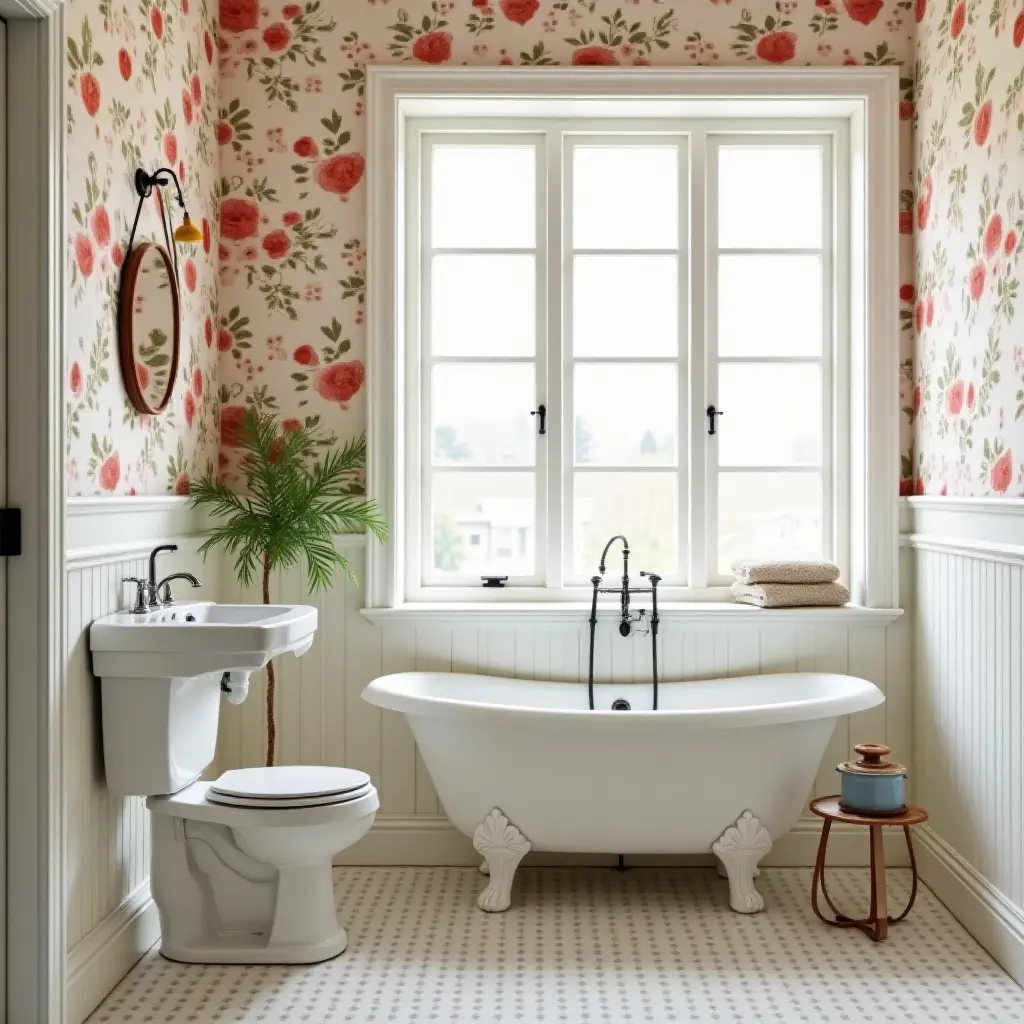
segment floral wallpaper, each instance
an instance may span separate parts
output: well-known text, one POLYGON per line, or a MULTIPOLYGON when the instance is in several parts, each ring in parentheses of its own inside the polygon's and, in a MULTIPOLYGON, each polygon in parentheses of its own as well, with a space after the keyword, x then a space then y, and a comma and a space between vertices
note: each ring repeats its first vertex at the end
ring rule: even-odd
POLYGON ((905 414, 915 422, 916 448, 914 489, 919 493, 962 495, 1024 495, 1024 311, 1020 306, 1020 281, 1024 266, 1024 8, 1018 0, 916 0, 918 104, 916 114, 917 149, 912 217, 917 235, 917 285, 905 287, 903 313, 916 335, 914 386, 905 414))
MULTIPOLYGON (((220 296, 216 333, 220 364, 221 457, 227 479, 233 479, 231 454, 245 406, 275 411, 291 423, 315 423, 334 436, 348 436, 364 428, 364 289, 366 194, 364 76, 367 64, 414 62, 436 65, 733 65, 749 63, 801 65, 901 64, 904 184, 899 229, 903 246, 905 292, 913 289, 912 84, 914 0, 689 0, 347 0, 342 4, 272 0, 220 0, 220 96, 215 132, 220 154, 220 296)), ((904 319, 904 401, 912 402, 912 320, 904 319)), ((904 421, 904 462, 911 463, 911 422, 904 421)))
MULTIPOLYGON (((217 101, 216 13, 207 0, 70 0, 66 10, 68 287, 67 360, 67 491, 68 495, 187 493, 190 478, 215 468, 218 444, 216 424, 218 350, 214 344, 217 301, 216 232, 218 144, 213 131, 217 101), (169 164, 180 176, 192 219, 203 230, 203 245, 179 246, 182 350, 173 401, 161 416, 141 416, 127 403, 118 364, 116 328, 119 277, 137 200, 132 179, 137 166, 152 171, 169 164)), ((144 208, 137 238, 163 240, 155 194, 144 208)), ((171 202, 176 225, 181 211, 171 202)))

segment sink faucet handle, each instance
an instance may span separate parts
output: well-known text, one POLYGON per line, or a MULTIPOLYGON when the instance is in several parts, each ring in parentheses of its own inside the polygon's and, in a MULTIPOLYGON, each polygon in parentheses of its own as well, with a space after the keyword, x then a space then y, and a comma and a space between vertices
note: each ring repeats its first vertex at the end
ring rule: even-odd
POLYGON ((134 584, 137 587, 134 606, 132 609, 132 614, 146 614, 149 610, 148 592, 149 588, 147 580, 134 577, 125 577, 121 582, 134 584))

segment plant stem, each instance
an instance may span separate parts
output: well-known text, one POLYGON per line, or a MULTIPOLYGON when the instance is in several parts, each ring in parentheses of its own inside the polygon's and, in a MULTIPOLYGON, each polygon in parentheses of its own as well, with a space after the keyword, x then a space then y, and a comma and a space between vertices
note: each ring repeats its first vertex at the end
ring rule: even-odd
MULTIPOLYGON (((275 702, 275 672, 272 659, 267 665, 267 682, 266 701, 267 723, 267 749, 266 764, 269 768, 274 765, 276 740, 275 702)), ((270 605, 270 579, 271 561, 270 550, 265 550, 263 561, 262 588, 263 604, 270 605)))

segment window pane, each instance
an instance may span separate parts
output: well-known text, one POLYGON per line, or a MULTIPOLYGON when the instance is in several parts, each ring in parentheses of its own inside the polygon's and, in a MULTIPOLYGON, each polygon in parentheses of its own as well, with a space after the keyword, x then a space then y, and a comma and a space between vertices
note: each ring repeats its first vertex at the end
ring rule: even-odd
POLYGON ((641 570, 655 571, 667 577, 678 573, 678 489, 676 473, 588 473, 575 474, 573 509, 574 529, 573 546, 575 575, 589 577, 595 573, 603 547, 614 534, 623 533, 630 541, 632 576, 641 570))
POLYGON ((719 400, 723 415, 719 422, 718 436, 719 466, 783 466, 820 465, 822 449, 821 371, 819 365, 783 364, 723 364, 719 370, 719 400))
POLYGON ((676 365, 581 364, 575 367, 574 408, 575 413, 574 436, 575 463, 583 464, 631 466, 642 465, 675 465, 678 447, 677 391, 678 381, 676 365))
POLYGON ((780 255, 721 255, 718 264, 718 336, 719 354, 723 356, 820 356, 822 349, 822 280, 820 258, 816 256, 780 255))
POLYGON ((534 364, 485 363, 481 364, 444 364, 434 366, 431 398, 433 422, 433 456, 435 465, 534 465, 536 449, 536 426, 529 412, 537 407, 534 364))
POLYGON ((820 146, 754 146, 730 145, 719 148, 719 246, 724 247, 819 247, 822 242, 822 152, 820 146))
POLYGON ((719 476, 719 572, 729 576, 733 562, 746 558, 822 558, 821 487, 819 473, 804 473, 724 473, 719 476))
POLYGON ((586 357, 619 356, 674 356, 678 350, 678 264, 676 256, 577 256, 574 260, 573 295, 573 355, 586 357))
POLYGON ((531 146, 438 146, 433 149, 431 238, 434 247, 531 247, 535 245, 536 149, 531 146))
POLYGON ((573 243, 576 248, 676 248, 678 244, 678 192, 679 188, 678 149, 666 146, 584 146, 574 148, 573 173, 573 243))
POLYGON ((535 310, 535 257, 530 255, 438 255, 433 258, 431 313, 432 324, 431 335, 433 354, 449 356, 475 355, 532 356, 535 350, 536 319, 535 310))
POLYGON ((457 473, 440 471, 433 476, 432 562, 435 572, 442 574, 479 576, 485 574, 527 576, 534 575, 536 539, 534 477, 532 473, 457 473))

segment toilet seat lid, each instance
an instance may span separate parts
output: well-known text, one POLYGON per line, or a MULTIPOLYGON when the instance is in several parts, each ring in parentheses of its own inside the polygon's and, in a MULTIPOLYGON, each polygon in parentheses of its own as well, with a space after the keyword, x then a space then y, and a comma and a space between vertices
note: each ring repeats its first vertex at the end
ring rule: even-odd
POLYGON ((363 796, 371 788, 369 775, 360 771, 337 767, 321 766, 277 766, 268 767, 228 770, 210 786, 208 797, 215 802, 222 797, 226 803, 270 809, 347 802, 363 796))

